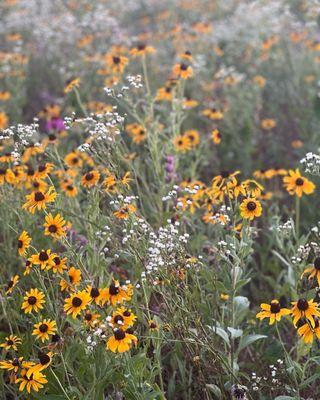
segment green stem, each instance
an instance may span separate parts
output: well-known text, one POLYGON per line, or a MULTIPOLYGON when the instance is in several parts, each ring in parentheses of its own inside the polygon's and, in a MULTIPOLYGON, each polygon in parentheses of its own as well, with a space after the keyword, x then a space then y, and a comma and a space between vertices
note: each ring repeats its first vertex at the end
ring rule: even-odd
POLYGON ((296 196, 295 202, 296 214, 296 230, 297 240, 299 239, 300 223, 300 197, 296 196))

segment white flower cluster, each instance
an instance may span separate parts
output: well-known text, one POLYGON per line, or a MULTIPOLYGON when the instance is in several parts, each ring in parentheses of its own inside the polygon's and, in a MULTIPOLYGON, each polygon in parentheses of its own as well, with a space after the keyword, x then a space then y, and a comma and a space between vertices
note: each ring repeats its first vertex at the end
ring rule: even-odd
POLYGON ((163 267, 167 267, 171 268, 176 267, 178 255, 185 253, 185 246, 188 242, 189 234, 180 234, 179 227, 181 222, 168 220, 168 225, 159 228, 158 232, 150 232, 148 240, 148 256, 147 254, 146 273, 142 273, 142 279, 144 279, 146 275, 157 271, 163 267))
POLYGON ((310 244, 308 242, 307 244, 299 246, 296 252, 296 256, 291 257, 291 261, 294 265, 295 264, 299 263, 307 259, 312 248, 310 244))
POLYGON ((128 75, 126 78, 130 85, 131 86, 136 89, 142 88, 143 87, 142 80, 142 76, 140 75, 128 75))
POLYGON ((88 354, 92 352, 93 352, 94 348, 100 343, 101 339, 104 340, 107 338, 104 329, 108 328, 104 324, 100 324, 100 326, 95 328, 87 337, 86 341, 87 343, 86 351, 88 354))
POLYGON ((306 154, 304 158, 300 160, 300 162, 303 166, 306 173, 307 172, 313 175, 320 175, 320 155, 310 152, 306 154))
POLYGON ((280 370, 283 365, 283 361, 282 359, 278 359, 277 361, 277 365, 269 365, 270 371, 270 377, 269 377, 265 376, 261 377, 259 376, 254 372, 253 371, 251 375, 252 385, 252 390, 255 391, 259 391, 260 389, 260 384, 264 382, 270 381, 270 378, 272 383, 275 387, 278 386, 282 385, 281 381, 277 377, 278 372, 279 374, 279 368, 280 370))
POLYGON ((272 231, 275 230, 279 233, 281 233, 285 236, 287 236, 293 232, 294 230, 294 224, 293 220, 290 219, 282 224, 274 225, 270 227, 271 232, 272 231))
POLYGON ((140 233, 142 232, 143 235, 147 234, 151 231, 149 226, 144 219, 140 218, 139 217, 138 221, 134 221, 132 225, 136 228, 135 229, 129 228, 131 229, 127 228, 123 229, 124 236, 123 236, 122 240, 122 244, 124 244, 128 242, 133 239, 137 239, 141 238, 140 233))

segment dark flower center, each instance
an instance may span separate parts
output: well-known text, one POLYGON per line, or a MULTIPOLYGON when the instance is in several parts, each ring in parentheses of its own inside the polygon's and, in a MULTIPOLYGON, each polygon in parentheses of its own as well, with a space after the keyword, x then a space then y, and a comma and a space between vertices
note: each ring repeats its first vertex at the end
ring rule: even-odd
POLYGON ((78 297, 74 297, 72 301, 72 305, 75 307, 80 307, 82 303, 82 300, 78 297))
POLYGON ((301 311, 306 311, 309 307, 308 301, 304 298, 302 298, 298 300, 297 305, 298 309, 301 311))
POLYGON ((225 179, 229 177, 230 173, 228 172, 230 171, 225 170, 221 171, 221 177, 225 179))
POLYGON ((57 256, 53 258, 54 263, 57 265, 59 265, 61 262, 61 260, 59 256, 57 256))
POLYGON ((14 342, 10 339, 8 340, 7 341, 7 345, 9 345, 10 346, 14 344, 14 342))
POLYGON ((120 57, 114 56, 113 59, 114 64, 119 64, 121 60, 120 57))
POLYGON ((56 233, 57 231, 58 230, 56 225, 50 225, 48 228, 49 232, 52 233, 56 233))
POLYGON ((18 240, 18 248, 22 248, 23 246, 23 244, 22 240, 18 240))
POLYGON ((255 202, 253 201, 249 201, 247 204, 247 209, 250 211, 254 211, 256 208, 257 207, 255 202))
POLYGON ((270 309, 271 313, 277 314, 278 313, 279 313, 281 308, 279 302, 272 302, 270 306, 270 309))
POLYGON ((39 360, 41 365, 45 365, 49 363, 50 362, 50 358, 47 354, 41 353, 39 356, 39 360))
POLYGON ((31 296, 28 298, 28 302, 31 306, 32 305, 36 304, 37 300, 35 296, 31 296))
POLYGON ((85 175, 85 179, 88 181, 92 180, 94 176, 93 177, 93 173, 88 173, 85 175))
POLYGON ((27 170, 27 175, 30 176, 34 175, 35 172, 34 169, 30 168, 27 170))
POLYGON ((85 320, 87 321, 91 321, 92 319, 92 314, 90 313, 86 313, 85 316, 85 320))
POLYGON ((96 288, 92 288, 90 292, 90 296, 93 298, 95 298, 99 296, 100 294, 99 289, 96 288))
POLYGON ((20 364, 19 359, 15 358, 12 362, 12 365, 15 366, 19 366, 20 364))
POLYGON ((302 186, 304 184, 304 180, 301 178, 297 178, 295 182, 297 186, 302 186))
POLYGON ((315 269, 320 270, 320 257, 317 257, 314 261, 314 265, 315 269))
POLYGON ((0 170, 0 175, 5 175, 6 171, 7 170, 1 169, 0 170))
POLYGON ((187 65, 183 63, 183 64, 180 65, 180 69, 183 71, 186 71, 188 67, 187 65))
POLYGON ((155 329, 157 326, 155 322, 151 322, 149 326, 151 329, 155 329))
POLYGON ((117 329, 114 333, 114 335, 115 339, 119 341, 124 339, 126 335, 124 331, 120 329, 118 331, 117 329))
POLYGON ((138 43, 137 49, 141 51, 145 49, 146 47, 146 45, 142 43, 140 43, 139 45, 138 43))
POLYGON ((117 325, 118 323, 119 322, 123 322, 124 319, 123 318, 121 315, 116 315, 114 319, 114 321, 117 325))
POLYGON ((45 165, 41 165, 38 167, 38 171, 41 172, 45 171, 46 167, 45 165))
POLYGON ((60 341, 60 336, 58 334, 54 334, 52 337, 52 339, 51 339, 53 343, 56 343, 60 341))
POLYGON ((34 197, 35 201, 40 202, 38 201, 42 201, 46 198, 45 197, 42 192, 36 192, 34 195, 34 197))
POLYGON ((118 294, 119 292, 119 287, 117 287, 113 284, 111 284, 109 288, 109 293, 114 296, 118 294))
POLYGON ((39 254, 39 260, 43 262, 48 260, 49 258, 49 257, 46 251, 41 251, 39 254))
POLYGON ((39 327, 39 331, 42 333, 44 333, 48 331, 48 325, 46 324, 41 324, 39 327))
POLYGON ((125 317, 129 317, 131 314, 128 310, 123 313, 123 314, 125 317))

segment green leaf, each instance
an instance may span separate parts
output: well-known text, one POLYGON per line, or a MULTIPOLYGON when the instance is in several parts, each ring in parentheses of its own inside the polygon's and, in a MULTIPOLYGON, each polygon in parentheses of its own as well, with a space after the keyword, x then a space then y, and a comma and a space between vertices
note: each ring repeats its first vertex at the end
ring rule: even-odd
POLYGON ((239 352, 251 344, 261 339, 267 338, 267 336, 266 335, 256 334, 250 334, 252 335, 247 335, 243 337, 242 338, 239 345, 238 349, 238 353, 239 352))
POLYGON ((235 339, 236 338, 241 337, 243 333, 243 330, 241 329, 236 329, 231 327, 227 327, 227 328, 231 335, 231 338, 235 339))
POLYGON ((282 396, 278 396, 273 400, 299 400, 299 398, 298 397, 284 396, 280 395, 282 396))
POLYGON ((205 385, 208 390, 215 395, 215 398, 220 399, 222 399, 222 395, 221 391, 217 385, 213 384, 207 384, 205 385))
POLYGON ((218 335, 226 342, 228 346, 230 346, 230 342, 228 334, 225 330, 219 327, 212 326, 208 326, 212 331, 218 335))

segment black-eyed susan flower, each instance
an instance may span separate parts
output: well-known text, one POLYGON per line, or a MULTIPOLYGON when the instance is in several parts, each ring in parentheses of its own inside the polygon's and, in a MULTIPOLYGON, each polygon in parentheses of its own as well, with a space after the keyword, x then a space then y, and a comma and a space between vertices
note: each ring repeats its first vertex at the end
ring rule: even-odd
POLYGON ((7 350, 13 349, 15 351, 19 350, 18 349, 18 344, 19 346, 22 342, 21 338, 15 335, 11 335, 7 337, 6 336, 4 342, 0 344, 0 348, 1 347, 7 350))
POLYGON ((15 358, 11 360, 6 360, 0 361, 0 369, 4 369, 8 371, 19 372, 17 371, 21 368, 23 360, 23 357, 18 357, 20 358, 15 358))
POLYGON ((193 148, 197 146, 200 142, 200 136, 198 131, 196 130, 188 130, 184 132, 183 136, 188 138, 191 148, 193 148))
POLYGON ((81 168, 83 164, 83 160, 81 156, 80 152, 76 151, 68 153, 65 157, 64 160, 64 161, 67 166, 71 168, 81 168))
POLYGON ((225 117, 224 116, 223 112, 214 107, 211 107, 213 108, 203 110, 202 113, 205 116, 212 120, 221 120, 225 117))
POLYGON ((78 192, 78 190, 76 186, 74 185, 72 181, 70 181, 66 184, 62 184, 61 187, 64 193, 65 193, 67 197, 73 198, 73 197, 77 196, 78 192))
POLYGON ((43 305, 45 302, 45 297, 43 293, 36 288, 33 288, 25 294, 23 303, 22 304, 21 309, 23 309, 25 313, 30 313, 33 311, 37 312, 42 309, 43 309, 43 305))
POLYGON ((32 193, 28 195, 26 195, 26 201, 21 208, 26 209, 32 214, 34 214, 36 210, 46 209, 46 207, 47 203, 51 203, 55 201, 57 194, 53 186, 50 186, 48 191, 46 192, 37 191, 32 193))
POLYGON ((253 82, 261 88, 263 88, 264 87, 266 83, 266 79, 262 76, 260 75, 256 75, 255 77, 254 75, 253 82))
POLYGON ((81 311, 85 310, 90 301, 90 296, 86 290, 82 290, 84 291, 77 292, 73 294, 68 298, 65 300, 64 309, 64 311, 68 314, 66 315, 72 314, 72 318, 76 318, 81 312, 81 311))
POLYGON ((35 265, 39 265, 42 270, 50 270, 54 265, 54 258, 56 254, 51 252, 51 248, 46 250, 42 250, 38 253, 33 255, 29 258, 30 262, 35 265))
POLYGON ((114 328, 120 328, 124 330, 133 326, 136 320, 136 317, 134 313, 130 310, 124 307, 118 307, 117 310, 113 312, 112 316, 109 321, 110 326, 114 328))
POLYGON ((132 297, 133 291, 132 286, 131 284, 125 285, 120 285, 119 281, 115 280, 114 280, 109 287, 105 289, 104 294, 106 301, 110 302, 111 304, 112 305, 121 304, 125 301, 130 301, 132 297))
POLYGON ((0 129, 5 129, 8 125, 9 120, 7 114, 5 112, 1 111, 0 112, 0 129))
POLYGON ((264 187, 259 183, 254 180, 250 179, 248 179, 242 182, 243 189, 244 187, 247 196, 252 197, 259 197, 264 189, 264 187))
POLYGON ((189 151, 192 147, 190 140, 187 136, 181 135, 177 135, 173 140, 173 144, 176 151, 184 153, 185 152, 189 151))
POLYGON ((270 304, 262 303, 260 306, 262 310, 261 312, 257 313, 256 317, 261 320, 265 318, 269 318, 269 324, 271 325, 275 323, 275 321, 280 321, 281 317, 287 315, 291 314, 291 310, 290 310, 286 308, 281 308, 281 306, 278 300, 272 300, 270 304))
POLYGON ((82 176, 81 181, 81 183, 84 187, 89 188, 93 187, 94 186, 98 183, 100 178, 100 174, 99 171, 95 170, 91 170, 82 176))
POLYGON ((254 198, 245 198, 240 205, 240 213, 243 218, 247 219, 252 220, 256 217, 257 217, 261 216, 262 212, 262 207, 260 202, 254 198))
POLYGON ((303 341, 307 344, 309 343, 313 343, 314 337, 315 335, 319 340, 320 338, 320 328, 319 321, 316 317, 315 320, 315 325, 313 329, 308 322, 305 323, 299 327, 297 331, 299 336, 301 336, 303 341))
POLYGON ((0 168, 0 185, 4 185, 6 181, 6 179, 7 169, 3 168, 0 168))
POLYGON ((153 331, 157 331, 159 330, 159 326, 155 320, 152 319, 148 321, 148 326, 150 331, 155 332, 153 331))
POLYGON ((23 273, 24 276, 30 274, 31 270, 31 269, 33 266, 33 265, 30 260, 27 260, 25 263, 25 269, 23 273))
POLYGON ((121 219, 127 219, 131 216, 130 215, 135 213, 137 209, 135 205, 131 204, 127 204, 125 205, 113 213, 116 218, 121 219))
POLYGON ((261 122, 261 127, 265 130, 271 130, 276 127, 277 124, 275 120, 274 119, 266 118, 268 119, 263 119, 261 122))
POLYGON ((38 168, 35 173, 35 178, 38 179, 43 179, 47 178, 50 173, 53 169, 54 168, 54 164, 50 163, 46 163, 38 166, 38 168))
POLYGON ((222 137, 220 132, 217 128, 215 129, 211 132, 211 136, 212 140, 215 144, 220 144, 221 142, 222 137))
POLYGON ((68 272, 68 276, 69 282, 63 279, 60 282, 61 291, 73 289, 71 288, 74 287, 78 286, 81 281, 82 277, 81 276, 81 270, 74 267, 71 267, 68 272))
POLYGON ((315 322, 314 317, 320 317, 320 312, 318 306, 318 304, 312 300, 308 300, 304 298, 299 298, 297 302, 292 302, 292 307, 291 312, 293 316, 293 323, 296 327, 298 322, 301 318, 306 318, 310 323, 313 329, 315 326, 315 322))
POLYGON ((287 176, 284 176, 283 181, 285 187, 289 194, 292 195, 296 194, 298 197, 302 197, 303 193, 307 195, 308 195, 313 193, 315 189, 315 185, 305 177, 301 176, 300 172, 297 168, 294 172, 294 170, 289 170, 287 176))
POLYGON ((144 43, 138 43, 130 52, 131 55, 135 57, 138 56, 145 56, 146 54, 150 54, 155 52, 155 49, 151 46, 148 45, 144 43))
POLYGON ((28 378, 26 374, 27 374, 28 369, 22 369, 21 372, 20 378, 16 379, 16 383, 19 384, 19 391, 22 392, 25 390, 30 394, 32 389, 36 392, 37 392, 44 387, 44 385, 48 382, 45 376, 45 375, 40 372, 33 374, 28 378))
POLYGON ((125 331, 121 329, 116 329, 114 332, 113 336, 111 336, 108 340, 106 345, 107 349, 108 349, 115 353, 116 352, 122 353, 128 351, 131 347, 137 343, 137 339, 135 335, 128 333, 125 331))
POLYGON ((66 257, 62 258, 60 256, 56 255, 53 259, 54 264, 53 264, 52 268, 52 272, 55 273, 63 273, 63 271, 67 269, 67 264, 66 266, 67 260, 67 258, 66 257))
POLYGON ((0 91, 0 101, 6 101, 10 99, 11 97, 11 93, 7 91, 0 91))
POLYGON ((25 185, 27 189, 31 189, 34 192, 44 192, 47 190, 48 184, 46 181, 38 179, 34 179, 31 183, 25 185))
POLYGON ((14 275, 16 276, 11 277, 10 281, 7 284, 5 291, 6 295, 10 294, 12 293, 14 288, 17 284, 19 280, 19 276, 18 275, 14 275))
POLYGON ((174 65, 172 70, 174 75, 178 78, 184 79, 188 79, 192 77, 193 75, 193 70, 191 66, 184 63, 179 63, 174 65))
POLYGON ((46 340, 49 340, 51 334, 52 336, 56 331, 56 322, 53 320, 48 319, 44 319, 44 320, 36 324, 34 324, 34 328, 32 332, 32 335, 37 336, 35 337, 43 342, 46 340))
POLYGON ((64 93, 68 93, 72 91, 75 88, 79 88, 81 82, 79 77, 73 77, 75 78, 70 78, 66 83, 64 89, 64 93))
POLYGON ((305 275, 309 275, 309 278, 310 280, 316 278, 317 280, 318 286, 320 286, 320 257, 316 257, 312 265, 306 268, 303 272, 301 276, 301 278, 305 275))
POLYGON ((99 322, 100 316, 101 315, 97 313, 93 313, 89 310, 86 310, 84 316, 84 321, 86 325, 92 328, 96 326, 99 322))
POLYGON ((127 57, 124 56, 119 54, 114 54, 110 53, 106 55, 104 61, 105 59, 106 64, 110 67, 113 73, 118 74, 123 72, 125 68, 129 61, 127 57))
POLYGON ((26 254, 26 252, 29 247, 31 242, 31 238, 30 237, 26 231, 23 231, 19 237, 18 240, 18 252, 20 256, 24 257, 26 254))
POLYGON ((159 101, 172 101, 173 97, 173 88, 170 86, 164 86, 166 87, 159 88, 157 91, 156 100, 159 101))
POLYGON ((56 239, 58 239, 66 235, 66 227, 65 229, 66 222, 63 217, 59 214, 58 214, 54 216, 50 213, 45 217, 45 222, 43 226, 45 227, 45 232, 43 233, 47 236, 51 236, 56 239))
POLYGON ((33 375, 38 373, 49 367, 51 365, 53 358, 53 352, 51 352, 51 351, 47 353, 40 351, 38 354, 38 363, 33 363, 33 365, 28 368, 26 374, 27 378, 29 378, 33 375))

